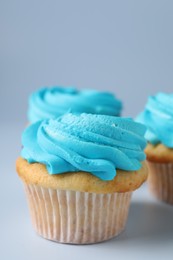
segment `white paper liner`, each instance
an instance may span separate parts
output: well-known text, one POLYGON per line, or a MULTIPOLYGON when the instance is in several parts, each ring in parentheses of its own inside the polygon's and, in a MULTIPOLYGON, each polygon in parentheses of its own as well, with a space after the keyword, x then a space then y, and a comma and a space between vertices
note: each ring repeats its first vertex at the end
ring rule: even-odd
POLYGON ((47 239, 63 243, 84 244, 100 242, 111 238, 119 234, 124 229, 127 219, 130 201, 132 192, 105 194, 88 193, 86 192, 71 191, 48 189, 33 185, 25 185, 25 188, 28 200, 33 225, 37 233, 47 239))
POLYGON ((151 192, 154 196, 160 200, 164 201, 170 204, 173 204, 173 163, 160 163, 148 162, 149 170, 149 175, 148 180, 149 188, 151 192))

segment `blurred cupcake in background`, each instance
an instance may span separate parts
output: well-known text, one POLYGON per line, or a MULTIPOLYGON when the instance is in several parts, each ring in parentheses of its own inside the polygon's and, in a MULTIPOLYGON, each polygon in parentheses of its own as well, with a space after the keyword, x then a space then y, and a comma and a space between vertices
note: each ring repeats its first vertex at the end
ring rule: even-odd
POLYGON ((33 123, 40 120, 48 118, 54 118, 58 116, 62 115, 69 111, 75 113, 84 113, 99 114, 116 116, 120 116, 122 108, 122 102, 118 99, 111 93, 107 92, 103 92, 95 90, 79 90, 73 87, 62 87, 56 86, 54 87, 48 87, 42 88, 32 93, 29 99, 28 118, 29 122, 33 123))
POLYGON ((173 204, 173 94, 159 93, 154 96, 150 96, 143 112, 138 116, 136 120, 146 125, 147 127, 147 131, 145 136, 148 142, 145 152, 146 152, 149 169, 149 176, 148 180, 150 189, 154 196, 161 200, 171 204, 173 204))
POLYGON ((111 238, 118 235, 125 227, 127 219, 132 191, 136 190, 147 179, 147 170, 144 149, 146 145, 144 134, 146 129, 143 125, 133 121, 132 119, 103 115, 83 114, 74 114, 68 113, 60 117, 53 119, 39 121, 29 126, 24 132, 22 136, 22 142, 23 148, 21 154, 17 161, 17 173, 24 183, 30 210, 33 225, 37 233, 45 238, 62 243, 83 244, 100 242, 111 238))

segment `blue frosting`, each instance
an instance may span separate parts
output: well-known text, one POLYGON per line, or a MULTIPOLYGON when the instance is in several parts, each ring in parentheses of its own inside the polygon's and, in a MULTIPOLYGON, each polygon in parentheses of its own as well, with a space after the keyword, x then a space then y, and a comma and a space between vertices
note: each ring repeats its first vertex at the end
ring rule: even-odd
POLYGON ((21 155, 30 163, 39 162, 45 164, 49 173, 52 174, 58 174, 68 172, 86 171, 89 172, 103 180, 112 180, 116 175, 116 168, 128 171, 139 170, 141 167, 141 161, 145 160, 145 155, 143 151, 146 145, 146 141, 143 137, 146 129, 144 125, 135 122, 129 118, 123 118, 103 115, 83 114, 73 114, 69 113, 55 119, 51 119, 37 122, 29 126, 24 132, 22 136, 22 141, 23 147, 21 155))
POLYGON ((108 115, 119 116, 121 112, 122 106, 121 101, 116 98, 113 94, 106 92, 102 92, 94 90, 84 90, 80 91, 75 88, 71 87, 46 87, 42 88, 35 92, 30 96, 29 103, 28 118, 31 123, 44 119, 57 117, 62 115, 69 111, 73 113, 82 113, 103 114, 108 115))
POLYGON ((144 111, 140 114, 137 116, 136 121, 140 122, 146 125, 148 129, 145 136, 148 141, 153 144, 163 143, 164 145, 168 147, 173 148, 173 94, 159 93, 157 95, 149 97, 149 98, 144 111))

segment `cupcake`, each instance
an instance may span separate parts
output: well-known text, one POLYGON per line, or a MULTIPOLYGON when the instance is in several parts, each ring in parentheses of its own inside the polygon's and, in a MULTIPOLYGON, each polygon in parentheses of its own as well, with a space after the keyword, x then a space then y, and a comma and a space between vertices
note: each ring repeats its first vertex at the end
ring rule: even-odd
POLYGON ((121 112, 122 106, 122 102, 119 100, 112 94, 108 92, 102 92, 94 90, 78 90, 73 87, 46 87, 38 90, 31 95, 29 99, 28 118, 29 122, 33 123, 37 121, 49 118, 54 118, 62 115, 66 113, 66 112, 79 113, 104 114, 105 115, 119 116, 121 112))
POLYGON ((137 117, 137 121, 145 124, 148 128, 145 136, 148 142, 145 152, 146 152, 149 169, 149 176, 148 180, 150 191, 159 199, 168 203, 173 204, 173 94, 159 93, 157 95, 149 97, 149 98, 144 111, 137 117))
POLYGON ((141 124, 135 122, 131 119, 103 115, 83 114, 73 114, 69 113, 57 118, 39 121, 29 126, 24 132, 22 136, 22 147, 21 156, 17 161, 17 173, 24 183, 33 225, 36 232, 44 238, 63 243, 80 244, 90 244, 107 240, 117 235, 124 229, 126 224, 132 191, 136 190, 147 178, 147 170, 145 162, 145 154, 143 150, 146 144, 144 137, 145 127, 141 124))

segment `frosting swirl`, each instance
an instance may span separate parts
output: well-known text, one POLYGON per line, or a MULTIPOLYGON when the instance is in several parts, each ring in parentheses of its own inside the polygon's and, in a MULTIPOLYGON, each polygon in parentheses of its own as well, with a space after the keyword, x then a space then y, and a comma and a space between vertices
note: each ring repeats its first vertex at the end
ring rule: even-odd
POLYGON ((130 171, 141 169, 141 161, 145 160, 145 155, 143 151, 146 145, 146 142, 143 136, 145 132, 145 126, 135 122, 129 118, 122 118, 111 116, 87 114, 82 114, 78 115, 69 113, 55 119, 51 119, 37 122, 29 126, 23 133, 22 138, 23 149, 21 154, 29 163, 38 162, 45 164, 49 173, 52 174, 58 174, 68 172, 81 171, 85 171, 89 172, 103 180, 111 180, 115 177, 117 168, 120 169, 130 171))
POLYGON ((49 118, 57 117, 67 112, 80 113, 84 113, 101 114, 119 116, 122 108, 122 102, 119 100, 112 94, 108 92, 102 92, 94 90, 84 90, 80 91, 75 88, 71 87, 46 87, 42 88, 35 92, 30 96, 29 103, 28 118, 31 123, 44 119, 49 118))
POLYGON ((136 119, 136 121, 140 122, 146 125, 148 129, 145 136, 148 141, 153 144, 162 143, 166 146, 172 148, 173 148, 173 94, 159 93, 157 95, 149 97, 145 109, 142 113, 140 113, 136 119))

